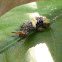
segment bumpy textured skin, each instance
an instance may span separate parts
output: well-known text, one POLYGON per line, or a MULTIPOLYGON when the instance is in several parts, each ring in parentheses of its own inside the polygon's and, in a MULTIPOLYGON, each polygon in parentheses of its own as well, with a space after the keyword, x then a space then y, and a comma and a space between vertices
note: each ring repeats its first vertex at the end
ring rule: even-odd
POLYGON ((36 26, 36 30, 38 31, 42 31, 47 28, 44 26, 42 17, 36 17, 37 22, 36 26))
POLYGON ((19 37, 23 39, 24 38, 31 32, 36 29, 32 26, 32 22, 26 22, 28 23, 24 23, 21 27, 20 31, 26 35, 20 34, 19 33, 19 37))
POLYGON ((32 22, 28 22, 23 24, 20 29, 20 33, 21 32, 24 34, 19 34, 19 36, 21 39, 25 38, 28 34, 35 30, 38 31, 43 31, 47 28, 49 27, 50 23, 46 24, 47 23, 43 23, 43 18, 41 17, 36 17, 37 22, 36 27, 37 28, 33 27, 32 22))

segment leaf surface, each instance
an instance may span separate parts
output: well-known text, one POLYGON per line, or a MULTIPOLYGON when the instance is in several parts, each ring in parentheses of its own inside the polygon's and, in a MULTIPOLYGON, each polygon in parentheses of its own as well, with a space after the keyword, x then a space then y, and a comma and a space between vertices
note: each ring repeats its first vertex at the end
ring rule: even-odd
MULTIPOLYGON (((47 45, 48 49, 49 50, 54 61, 55 62, 62 62, 62 25, 61 27, 62 23, 62 1, 57 0, 53 0, 49 1, 50 0, 46 1, 41 1, 27 4, 20 6, 17 7, 11 10, 1 17, 0 18, 0 60, 1 58, 0 62, 37 62, 37 61, 34 56, 35 55, 31 56, 29 51, 30 51, 31 48, 35 48, 36 46, 37 45, 45 43, 47 45), (16 42, 18 41, 13 39, 15 38, 10 36, 15 35, 15 34, 10 33, 17 30, 15 29, 18 29, 18 27, 28 20, 29 21, 33 16, 37 15, 45 16, 51 20, 51 22, 54 21, 54 23, 50 25, 50 28, 43 32, 35 32, 29 36, 25 39, 20 41, 21 42, 16 42)), ((42 58, 41 59, 42 61, 42 58)))

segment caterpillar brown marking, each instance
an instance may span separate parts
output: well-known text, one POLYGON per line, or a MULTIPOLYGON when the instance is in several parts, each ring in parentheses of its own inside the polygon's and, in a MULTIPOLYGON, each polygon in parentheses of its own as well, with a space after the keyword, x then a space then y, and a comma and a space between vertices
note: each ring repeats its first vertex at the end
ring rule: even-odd
POLYGON ((20 31, 16 32, 12 32, 12 33, 19 34, 19 38, 22 39, 23 39, 28 35, 35 30, 36 31, 43 31, 47 29, 50 25, 50 21, 47 17, 43 16, 40 16, 32 18, 29 22, 27 22, 22 25, 21 24, 20 31))

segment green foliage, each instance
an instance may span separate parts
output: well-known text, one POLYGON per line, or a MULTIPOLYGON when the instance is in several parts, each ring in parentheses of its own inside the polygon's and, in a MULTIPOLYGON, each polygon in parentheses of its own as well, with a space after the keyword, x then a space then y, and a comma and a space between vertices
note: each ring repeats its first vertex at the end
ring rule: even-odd
MULTIPOLYGON (((29 59, 30 57, 27 52, 29 49, 30 48, 34 47, 38 44, 42 43, 46 43, 51 54, 55 62, 62 62, 62 25, 61 27, 62 23, 62 1, 56 0, 52 0, 50 1, 44 1, 36 2, 36 5, 32 5, 33 3, 26 4, 21 6, 19 6, 11 10, 5 14, 1 17, 0 18, 0 62, 30 62, 31 59, 29 59), (15 34, 10 33, 17 30, 15 29, 18 29, 18 27, 28 20, 32 19, 31 18, 29 15, 34 13, 37 13, 43 16, 45 16, 51 20, 51 22, 54 21, 53 25, 52 23, 50 27, 50 28, 43 32, 36 32, 29 36, 25 39, 20 41, 21 42, 16 42, 18 41, 13 39, 15 38, 10 36, 15 35, 15 34), (37 5, 37 9, 36 7, 37 5)), ((32 62, 36 62, 33 58, 32 61, 32 62)))

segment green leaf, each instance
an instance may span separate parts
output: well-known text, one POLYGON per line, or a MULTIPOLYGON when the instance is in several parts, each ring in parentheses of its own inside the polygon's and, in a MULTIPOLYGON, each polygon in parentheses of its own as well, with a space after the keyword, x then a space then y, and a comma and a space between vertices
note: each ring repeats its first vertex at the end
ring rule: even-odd
POLYGON ((52 57, 54 62, 62 62, 62 25, 61 27, 62 23, 62 1, 56 0, 49 0, 47 1, 41 1, 27 4, 19 6, 11 10, 5 14, 1 17, 0 18, 0 62, 39 62, 41 61, 38 61, 38 57, 36 57, 36 53, 37 54, 41 53, 40 54, 40 58, 41 56, 43 57, 41 59, 42 62, 43 58, 45 59, 43 60, 47 60, 48 59, 49 62, 53 62, 51 61, 49 61, 50 56, 49 58, 47 53, 47 58, 46 56, 47 50, 49 50, 50 53, 52 57), (50 28, 43 32, 35 32, 27 37, 27 38, 22 40, 19 42, 16 41, 18 40, 13 37, 10 36, 16 35, 11 33, 11 32, 16 31, 16 28, 17 30, 20 26, 21 25, 25 22, 27 22, 27 20, 29 21, 33 16, 37 15, 45 16, 51 20, 51 23, 53 20, 53 22, 50 26, 50 28), (46 50, 44 49, 45 47, 49 49, 46 49, 46 50), (44 51, 45 50, 44 53, 43 53, 43 49, 44 51), (43 46, 38 46, 41 45, 43 46), (37 50, 38 52, 38 53, 36 51, 37 50), (41 54, 42 54, 44 55, 42 56, 42 55, 41 54), (35 48, 39 48, 37 49, 35 48), (40 51, 42 52, 40 53, 40 51))

